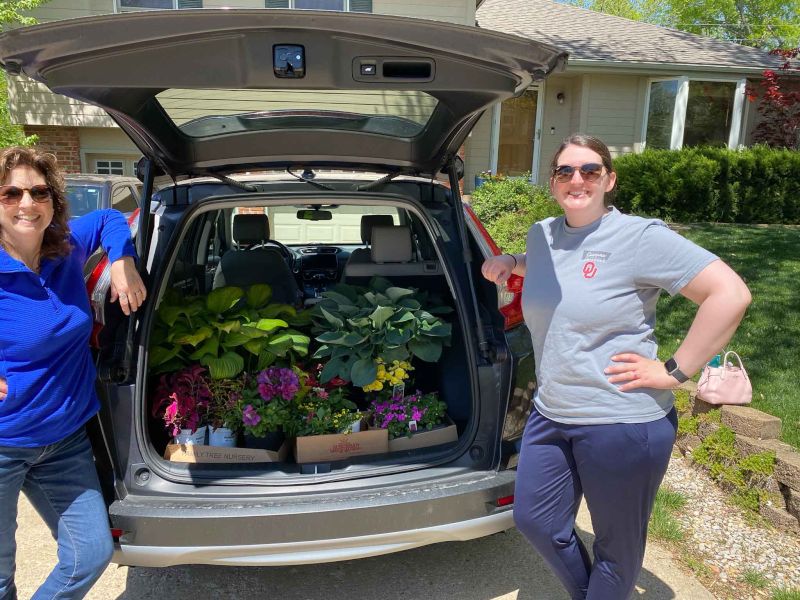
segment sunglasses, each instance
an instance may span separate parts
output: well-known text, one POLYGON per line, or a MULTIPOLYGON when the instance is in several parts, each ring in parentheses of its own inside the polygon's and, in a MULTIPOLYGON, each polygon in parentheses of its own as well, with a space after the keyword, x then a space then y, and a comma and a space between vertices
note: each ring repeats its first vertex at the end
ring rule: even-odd
POLYGON ((603 164, 593 163, 587 163, 578 167, 574 167, 570 165, 563 165, 555 167, 552 173, 553 177, 557 182, 564 183, 571 181, 576 170, 578 170, 582 178, 586 182, 595 182, 603 175, 603 164))
POLYGON ((52 191, 49 185, 35 185, 30 188, 23 188, 11 185, 0 186, 0 203, 7 205, 11 205, 18 204, 23 198, 24 192, 28 192, 34 202, 41 203, 46 203, 52 199, 52 191))

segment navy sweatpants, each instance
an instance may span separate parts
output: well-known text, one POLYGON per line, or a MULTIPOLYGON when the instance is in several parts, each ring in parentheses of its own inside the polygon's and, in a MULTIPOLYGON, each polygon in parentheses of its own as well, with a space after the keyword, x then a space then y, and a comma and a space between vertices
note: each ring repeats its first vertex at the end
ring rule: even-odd
POLYGON ((677 417, 674 409, 664 418, 649 423, 593 425, 567 425, 545 418, 534 408, 525 429, 519 460, 515 495, 514 518, 517 527, 543 557, 574 599, 603 600, 627 600, 633 591, 643 561, 648 522, 657 490, 666 471, 677 430, 677 417), (585 495, 595 535, 593 565, 574 528, 574 521, 583 495, 585 495))

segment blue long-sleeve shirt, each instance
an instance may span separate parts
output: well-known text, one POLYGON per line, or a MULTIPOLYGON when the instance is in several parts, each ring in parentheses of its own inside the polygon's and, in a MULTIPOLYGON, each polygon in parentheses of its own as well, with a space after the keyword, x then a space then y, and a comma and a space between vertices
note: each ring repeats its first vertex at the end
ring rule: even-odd
POLYGON ((39 275, 0 248, 0 376, 8 381, 8 395, 0 404, 0 446, 39 447, 60 441, 76 431, 100 408, 94 385, 96 374, 89 345, 93 319, 83 277, 83 266, 88 257, 101 245, 111 261, 135 254, 126 220, 119 211, 108 209, 93 212, 70 222, 72 252, 64 258, 42 260, 39 275))

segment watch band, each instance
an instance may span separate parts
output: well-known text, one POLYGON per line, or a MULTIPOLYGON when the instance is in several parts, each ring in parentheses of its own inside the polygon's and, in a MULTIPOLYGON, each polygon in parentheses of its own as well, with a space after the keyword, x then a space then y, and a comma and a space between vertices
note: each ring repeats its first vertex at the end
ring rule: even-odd
POLYGON ((680 384, 686 381, 690 378, 686 374, 681 371, 674 357, 670 357, 664 364, 666 370, 668 374, 676 379, 680 384))

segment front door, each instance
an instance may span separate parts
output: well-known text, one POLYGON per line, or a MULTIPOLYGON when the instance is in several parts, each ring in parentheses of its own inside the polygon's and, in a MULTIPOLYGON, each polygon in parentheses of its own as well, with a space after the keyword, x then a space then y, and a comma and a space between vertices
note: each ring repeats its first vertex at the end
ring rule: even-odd
POLYGON ((513 177, 525 176, 529 177, 537 172, 537 151, 537 117, 540 111, 538 101, 539 89, 529 89, 520 96, 504 101, 500 106, 499 122, 495 122, 498 133, 496 164, 493 169, 495 173, 513 177))

